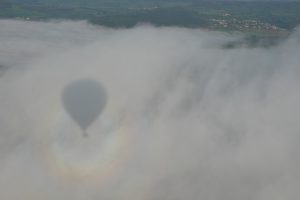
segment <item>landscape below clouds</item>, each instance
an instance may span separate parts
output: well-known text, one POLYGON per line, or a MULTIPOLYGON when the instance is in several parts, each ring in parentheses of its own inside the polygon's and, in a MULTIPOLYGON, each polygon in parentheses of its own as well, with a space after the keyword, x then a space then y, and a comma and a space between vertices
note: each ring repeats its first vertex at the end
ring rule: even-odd
POLYGON ((216 200, 290 200, 299 198, 300 174, 300 91, 300 30, 296 29, 288 38, 273 46, 265 48, 259 46, 252 48, 242 45, 237 48, 223 48, 230 42, 241 41, 243 35, 236 33, 228 33, 172 27, 156 27, 149 25, 141 25, 128 29, 113 29, 89 24, 83 21, 65 21, 35 22, 11 20, 0 20, 0 199, 11 200, 100 200, 193 200, 197 199, 216 200), (88 137, 83 137, 80 127, 74 122, 66 111, 62 102, 62 94, 66 86, 82 79, 97 81, 105 90, 108 99, 101 114, 87 129, 88 137))

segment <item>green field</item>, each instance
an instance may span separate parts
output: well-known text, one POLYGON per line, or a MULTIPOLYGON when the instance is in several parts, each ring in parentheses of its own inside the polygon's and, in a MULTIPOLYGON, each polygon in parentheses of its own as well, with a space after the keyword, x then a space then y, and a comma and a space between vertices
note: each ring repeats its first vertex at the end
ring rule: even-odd
POLYGON ((54 0, 2 0, 0 3, 0 18, 14 18, 30 20, 67 19, 78 20, 86 20, 92 23, 112 27, 131 27, 139 23, 150 23, 157 26, 175 26, 195 28, 202 28, 214 30, 229 31, 240 31, 258 34, 265 33, 275 35, 283 34, 292 30, 300 23, 300 2, 226 2, 203 2, 190 0, 190 1, 181 2, 174 0, 164 1, 160 0, 152 1, 121 1, 101 1, 91 0, 87 1, 81 0, 66 0, 62 1, 54 0))

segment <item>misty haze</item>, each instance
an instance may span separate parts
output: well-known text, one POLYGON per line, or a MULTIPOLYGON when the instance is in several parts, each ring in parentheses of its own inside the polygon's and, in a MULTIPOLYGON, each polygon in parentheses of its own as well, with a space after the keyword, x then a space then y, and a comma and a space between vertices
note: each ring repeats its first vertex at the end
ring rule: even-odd
POLYGON ((0 19, 0 200, 207 200, 297 200, 300 196, 300 36, 300 29, 296 27, 286 35, 286 29, 279 29, 283 37, 268 45, 259 40, 253 45, 249 44, 242 33, 173 26, 157 26, 146 23, 141 23, 129 28, 117 28, 101 26, 84 21, 57 20, 35 21, 20 19, 0 19))

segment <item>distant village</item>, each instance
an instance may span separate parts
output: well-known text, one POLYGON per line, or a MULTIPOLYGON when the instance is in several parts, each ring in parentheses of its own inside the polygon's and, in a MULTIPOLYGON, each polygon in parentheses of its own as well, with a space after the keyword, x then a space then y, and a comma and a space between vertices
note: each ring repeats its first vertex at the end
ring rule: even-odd
POLYGON ((224 13, 221 18, 216 19, 216 18, 211 19, 211 28, 214 29, 226 29, 242 31, 257 31, 275 33, 286 31, 285 30, 274 25, 256 20, 250 19, 243 20, 232 17, 230 13, 224 13))

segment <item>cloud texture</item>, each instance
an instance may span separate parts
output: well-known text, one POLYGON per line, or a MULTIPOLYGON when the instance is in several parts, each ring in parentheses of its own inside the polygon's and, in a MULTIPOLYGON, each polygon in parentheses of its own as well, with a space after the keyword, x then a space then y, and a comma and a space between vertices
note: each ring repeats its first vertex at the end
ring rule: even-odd
POLYGON ((184 200, 204 199, 209 200, 290 200, 299 198, 300 176, 300 66, 300 31, 296 31, 284 42, 270 48, 246 48, 226 49, 220 48, 228 42, 238 40, 242 36, 192 29, 163 27, 159 28, 143 25, 130 29, 111 29, 89 25, 85 22, 31 22, 0 20, 0 111, 0 199, 11 200, 33 200, 37 199, 76 200, 184 200), (74 81, 87 78, 98 81, 107 91, 107 104, 99 118, 87 129, 89 137, 83 138, 79 127, 66 113, 61 98, 64 87, 74 81))

